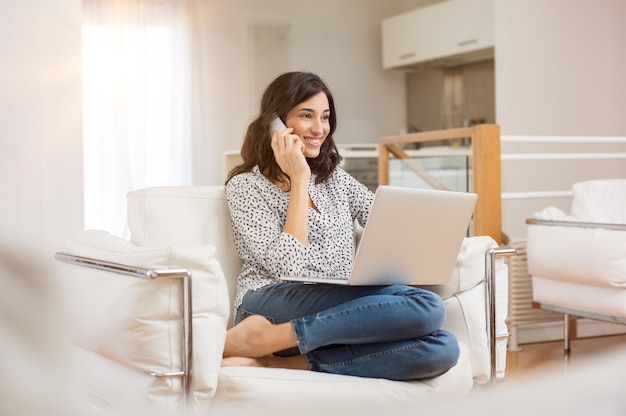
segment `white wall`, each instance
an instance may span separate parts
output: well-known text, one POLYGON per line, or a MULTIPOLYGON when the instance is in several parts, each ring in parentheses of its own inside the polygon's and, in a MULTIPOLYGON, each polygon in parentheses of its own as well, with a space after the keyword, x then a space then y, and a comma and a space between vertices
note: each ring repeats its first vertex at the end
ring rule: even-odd
POLYGON ((226 174, 222 155, 225 150, 239 150, 245 130, 255 113, 258 105, 249 103, 250 90, 248 46, 248 24, 255 22, 285 22, 290 24, 289 70, 305 70, 317 73, 328 83, 335 98, 339 123, 335 138, 338 143, 373 143, 382 135, 395 134, 406 125, 405 92, 404 73, 394 71, 384 71, 381 64, 380 23, 383 18, 404 11, 406 1, 353 0, 308 2, 277 0, 239 0, 233 1, 207 0, 200 3, 202 36, 206 45, 205 66, 210 75, 207 88, 213 100, 206 112, 206 117, 212 120, 212 127, 206 137, 197 137, 194 179, 197 184, 212 184, 223 183, 226 174))
POLYGON ((0 240, 10 244, 27 244, 29 249, 50 255, 53 251, 60 248, 65 234, 82 228, 83 193, 82 188, 81 105, 81 39, 80 34, 81 0, 0 0, 0 126, 2 130, 0 139, 0 240))
POLYGON ((626 104, 626 79, 623 75, 626 67, 626 27, 623 22, 626 12, 626 1, 617 0, 494 0, 496 72, 496 117, 504 135, 561 135, 626 136, 626 119, 623 115, 626 104))

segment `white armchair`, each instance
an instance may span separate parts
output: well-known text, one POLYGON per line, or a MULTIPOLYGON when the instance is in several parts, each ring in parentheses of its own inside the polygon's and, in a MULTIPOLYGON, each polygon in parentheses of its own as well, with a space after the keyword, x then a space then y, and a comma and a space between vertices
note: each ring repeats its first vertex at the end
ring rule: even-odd
POLYGON ((573 188, 571 216, 554 207, 547 207, 528 220, 527 247, 528 270, 532 277, 533 299, 543 309, 564 314, 564 348, 566 352, 570 350, 570 317, 581 317, 617 323, 626 324, 626 179, 594 180, 576 183, 573 188))
POLYGON ((504 377, 506 346, 506 334, 507 296, 507 268, 500 256, 514 254, 513 248, 498 247, 493 239, 482 236, 465 239, 449 284, 429 288, 442 296, 448 311, 444 327, 457 337, 461 350, 459 363, 445 374, 434 379, 406 382, 335 375, 297 370, 220 366, 225 333, 229 325, 236 280, 241 266, 232 238, 224 188, 216 187, 157 187, 131 192, 128 196, 128 215, 131 240, 125 241, 102 231, 87 231, 68 237, 65 248, 56 258, 71 265, 63 265, 62 280, 76 358, 82 371, 81 377, 95 404, 105 409, 155 409, 165 412, 174 412, 186 406, 200 412, 206 409, 229 414, 258 413, 260 409, 305 409, 309 411, 334 409, 350 403, 350 409, 374 409, 388 405, 413 407, 423 399, 462 397, 474 387, 504 377))

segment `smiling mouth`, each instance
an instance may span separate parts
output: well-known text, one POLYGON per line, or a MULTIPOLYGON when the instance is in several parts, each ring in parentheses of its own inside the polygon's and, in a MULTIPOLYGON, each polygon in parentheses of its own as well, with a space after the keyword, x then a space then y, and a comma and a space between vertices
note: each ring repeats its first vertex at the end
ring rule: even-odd
POLYGON ((305 138, 305 142, 313 146, 318 146, 322 143, 322 139, 320 138, 305 138))

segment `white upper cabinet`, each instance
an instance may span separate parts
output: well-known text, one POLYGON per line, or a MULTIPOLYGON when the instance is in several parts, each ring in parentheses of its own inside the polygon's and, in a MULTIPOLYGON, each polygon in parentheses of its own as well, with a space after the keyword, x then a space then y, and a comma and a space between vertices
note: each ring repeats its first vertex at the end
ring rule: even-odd
POLYGON ((493 57, 494 36, 493 32, 493 0, 447 0, 442 2, 419 8, 403 14, 384 19, 382 25, 383 67, 387 69, 407 66, 425 62, 442 60, 450 65, 456 62, 461 63, 465 61, 483 59, 493 57))

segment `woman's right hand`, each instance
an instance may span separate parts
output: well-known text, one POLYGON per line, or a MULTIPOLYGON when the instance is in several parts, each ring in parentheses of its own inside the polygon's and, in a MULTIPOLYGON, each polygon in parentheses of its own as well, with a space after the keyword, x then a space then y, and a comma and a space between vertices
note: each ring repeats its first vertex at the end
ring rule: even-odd
POLYGON ((298 135, 292 134, 294 128, 288 128, 281 132, 273 131, 271 144, 274 154, 275 160, 284 173, 289 176, 288 188, 290 192, 290 198, 283 231, 293 236, 303 244, 308 246, 308 208, 310 198, 308 192, 308 185, 311 174, 310 168, 304 155, 304 144, 298 135))
POLYGON ((303 153, 304 151, 304 144, 298 135, 292 134, 294 128, 288 128, 281 132, 273 132, 271 140, 271 146, 273 150, 275 159, 282 171, 290 177, 291 182, 300 180, 307 184, 311 174, 310 168, 303 153))

